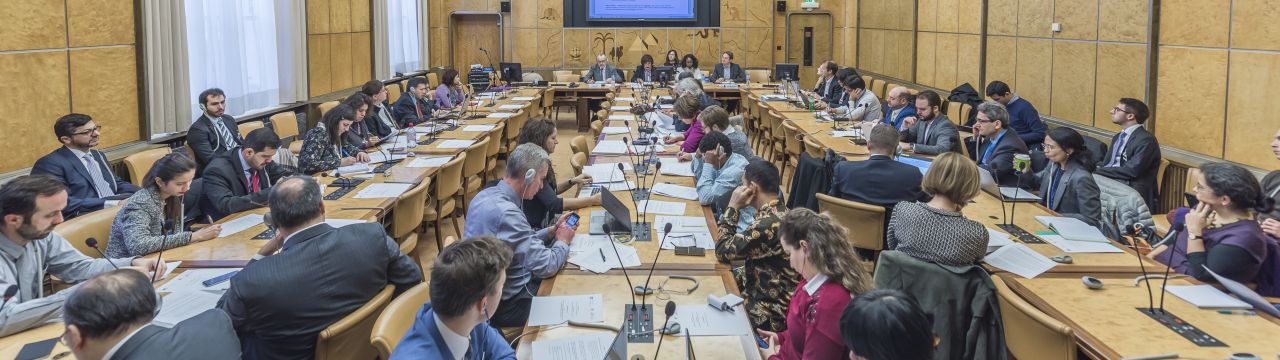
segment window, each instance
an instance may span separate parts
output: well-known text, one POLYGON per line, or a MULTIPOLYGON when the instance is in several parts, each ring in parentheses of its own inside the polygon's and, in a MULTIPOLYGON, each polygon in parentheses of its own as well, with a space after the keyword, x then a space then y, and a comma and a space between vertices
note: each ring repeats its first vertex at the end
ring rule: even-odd
POLYGON ((420 14, 418 1, 412 0, 388 0, 387 5, 389 56, 390 68, 392 73, 408 73, 422 68, 420 45, 420 14))
MULTIPOLYGON (((286 43, 291 37, 277 37, 277 6, 271 1, 247 0, 186 0, 186 21, 189 79, 192 109, 198 109, 198 101, 195 97, 203 90, 216 87, 227 93, 227 113, 234 116, 281 105, 281 57, 292 58, 292 44, 286 43)), ((197 117, 199 110, 192 110, 197 117)))

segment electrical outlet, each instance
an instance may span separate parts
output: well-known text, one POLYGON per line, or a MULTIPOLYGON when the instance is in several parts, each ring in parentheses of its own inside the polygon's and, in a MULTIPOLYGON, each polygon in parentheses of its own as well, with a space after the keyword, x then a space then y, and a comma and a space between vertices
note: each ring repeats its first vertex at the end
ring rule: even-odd
POLYGON ((1055 23, 1057 22, 1051 24, 1051 31, 1056 33, 1062 31, 1062 27, 1061 23, 1055 23))

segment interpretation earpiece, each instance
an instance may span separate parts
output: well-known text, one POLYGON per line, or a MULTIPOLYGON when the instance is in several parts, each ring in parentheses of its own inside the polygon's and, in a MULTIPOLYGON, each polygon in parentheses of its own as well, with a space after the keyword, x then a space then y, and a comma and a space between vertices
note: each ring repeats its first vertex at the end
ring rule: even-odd
POLYGON ((207 109, 206 105, 202 103, 203 104, 199 104, 198 107, 201 111, 207 111, 207 109))
POLYGON ((533 181, 533 180, 536 175, 536 171, 533 169, 528 169, 526 172, 524 181, 525 181, 526 186, 533 181))

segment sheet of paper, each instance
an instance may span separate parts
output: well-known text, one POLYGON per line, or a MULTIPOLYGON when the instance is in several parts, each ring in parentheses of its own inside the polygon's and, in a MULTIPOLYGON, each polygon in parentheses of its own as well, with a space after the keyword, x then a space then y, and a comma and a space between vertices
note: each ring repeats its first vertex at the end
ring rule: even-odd
POLYGON ((215 307, 221 295, 203 291, 182 291, 171 293, 163 298, 160 312, 153 320, 154 324, 166 327, 171 327, 183 321, 215 307))
POLYGON ((1265 298, 1253 290, 1242 284, 1233 280, 1220 276, 1211 270, 1206 266, 1202 265, 1202 267, 1230 292, 1236 295, 1236 297, 1252 305, 1255 310, 1269 314, 1275 317, 1280 317, 1280 309, 1273 305, 1265 298))
POLYGON ((660 173, 664 175, 691 177, 695 176, 691 168, 692 162, 681 162, 674 158, 662 158, 658 161, 662 162, 660 173))
POLYGON ((605 140, 598 142, 591 154, 601 154, 610 155, 627 154, 628 146, 620 140, 605 140))
POLYGON ((259 214, 249 214, 221 224, 221 230, 218 236, 220 238, 230 236, 245 230, 249 228, 263 223, 263 215, 259 214))
POLYGON ((610 110, 615 111, 628 111, 630 110, 630 106, 615 105, 610 107, 610 110))
POLYGON ((471 140, 464 140, 452 139, 443 141, 438 147, 444 149, 463 148, 467 148, 473 145, 477 141, 471 140))
POLYGON ((616 268, 625 267, 637 267, 641 265, 638 253, 634 247, 619 244, 597 246, 594 250, 590 249, 585 249, 575 254, 569 258, 568 262, 572 263, 585 270, 597 273, 602 273, 616 268), (616 253, 614 246, 616 245, 616 253))
POLYGON ((381 152, 370 152, 369 155, 370 159, 370 163, 376 164, 391 161, 399 160, 407 158, 407 154, 392 154, 381 152))
POLYGON ((1201 285, 1170 285, 1165 288, 1169 293, 1199 308, 1251 309, 1253 307, 1245 302, 1231 296, 1213 287, 1212 285, 1203 284, 1201 285))
POLYGON ((657 234, 660 234, 667 223, 672 223, 672 233, 704 233, 709 232, 709 227, 704 217, 698 216, 681 216, 659 215, 655 217, 653 224, 657 234))
POLYGON ((658 153, 662 153, 666 151, 666 148, 662 145, 629 145, 628 147, 632 154, 646 154, 652 151, 658 153))
POLYGON ((520 109, 526 106, 527 105, 521 104, 505 104, 497 106, 500 109, 507 110, 511 110, 520 109))
POLYGON ((186 291, 210 291, 218 294, 230 288, 230 281, 225 281, 210 287, 203 286, 202 282, 225 274, 234 271, 242 270, 239 268, 203 268, 201 269, 189 269, 180 274, 157 289, 158 292, 167 293, 186 291))
POLYGON ((344 166, 340 167, 335 170, 337 174, 342 175, 368 173, 372 171, 372 168, 366 163, 362 163, 358 162, 352 165, 344 166))
POLYGON ((610 332, 597 332, 556 339, 544 340, 537 340, 532 343, 532 359, 581 360, 598 360, 604 358, 617 334, 610 332))
POLYGON ((161 272, 156 278, 157 280, 166 278, 171 274, 181 265, 182 261, 174 261, 170 262, 166 262, 164 267, 161 272))
POLYGON ((522 96, 518 96, 516 97, 512 97, 511 100, 516 101, 530 101, 534 100, 534 97, 522 96))
POLYGON ((389 198, 398 197, 405 192, 414 186, 416 184, 390 183, 375 183, 377 184, 372 184, 360 190, 354 197, 357 199, 384 198, 389 198))
POLYGON ((582 173, 591 176, 593 184, 601 184, 625 181, 625 177, 624 170, 620 170, 615 166, 591 165, 583 167, 582 173))
POLYGON ((512 117, 513 116, 517 114, 513 113, 502 113, 498 112, 500 113, 491 113, 487 116, 485 117, 490 118, 499 118, 503 119, 512 117))
POLYGON ((855 137, 856 135, 856 131, 832 131, 832 136, 835 137, 855 137))
POLYGON ((638 212, 649 214, 674 215, 684 215, 686 208, 686 204, 682 202, 673 202, 653 200, 641 200, 636 203, 638 212))
POLYGON ((1105 243, 1109 242, 1099 229, 1075 218, 1068 217, 1036 216, 1036 220, 1057 233, 1061 236, 1066 239, 1078 241, 1088 241, 1105 243))
MULTIPOLYGON (((695 246, 704 249, 715 249, 715 243, 709 232, 683 233, 673 233, 669 236, 667 236, 661 245, 661 249, 675 249, 676 246, 683 247, 695 246)), ((656 229, 658 235, 662 229, 656 229)), ((660 234, 658 238, 663 238, 660 234)))
POLYGON ((379 145, 380 148, 387 151, 405 149, 403 148, 411 147, 415 144, 409 142, 408 137, 404 135, 400 135, 386 141, 379 145))
POLYGON ((596 185, 609 190, 613 192, 626 191, 632 190, 636 187, 635 182, 631 181, 627 181, 625 182, 617 182, 598 184, 596 185))
POLYGON ((627 134, 630 133, 630 128, 623 126, 610 126, 608 127, 604 127, 602 131, 604 134, 609 135, 627 134))
POLYGON ((682 199, 689 200, 698 200, 698 195, 696 189, 692 187, 678 185, 667 183, 654 184, 652 188, 652 192, 660 195, 682 199))
POLYGON ((722 311, 705 304, 698 305, 681 305, 677 307, 675 318, 671 321, 677 321, 688 334, 694 336, 726 336, 749 335, 751 326, 745 316, 745 311, 739 307, 735 312, 722 311))
POLYGON ((612 120, 625 121, 635 121, 635 116, 628 114, 613 114, 608 116, 607 120, 614 121, 612 120))
POLYGON ((595 251, 601 248, 608 248, 611 252, 612 250, 609 243, 611 240, 605 235, 576 234, 570 247, 570 253, 577 253, 589 251, 595 251))
POLYGON ((617 97, 613 100, 616 102, 633 102, 636 100, 632 97, 617 97))
POLYGON ((462 132, 488 132, 493 130, 497 126, 490 124, 488 125, 470 125, 463 127, 462 132))
POLYGON ((1015 243, 1013 244, 1004 246, 988 255, 983 259, 986 263, 995 267, 1029 279, 1033 278, 1057 265, 1054 262, 1041 254, 1037 253, 1021 243, 1015 243))
POLYGON ((989 228, 987 228, 989 235, 988 249, 991 250, 1008 245, 1010 245, 1014 243, 1008 234, 989 228))
POLYGON ((449 156, 437 156, 435 157, 418 157, 411 161, 406 166, 410 168, 419 168, 438 167, 442 166, 453 158, 449 156))
POLYGON ((551 296, 537 296, 532 298, 527 326, 539 326, 559 324, 571 321, 582 323, 600 323, 604 322, 603 299, 601 294, 589 294, 585 295, 551 296))
POLYGON ((1041 239, 1057 247, 1067 253, 1123 253, 1123 250, 1109 243, 1086 241, 1078 241, 1068 240, 1058 235, 1038 235, 1041 239))

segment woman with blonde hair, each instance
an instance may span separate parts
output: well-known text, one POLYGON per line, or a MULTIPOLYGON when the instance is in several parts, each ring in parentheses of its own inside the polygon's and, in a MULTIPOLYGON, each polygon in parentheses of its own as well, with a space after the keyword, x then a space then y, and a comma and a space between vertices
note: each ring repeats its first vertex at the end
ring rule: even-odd
POLYGON ((897 250, 919 260, 954 266, 973 265, 980 261, 986 253, 989 235, 984 225, 964 217, 962 211, 965 205, 980 193, 980 180, 977 165, 971 160, 958 153, 948 152, 935 158, 921 184, 922 190, 933 196, 929 202, 900 202, 894 207, 886 234, 887 249, 897 250))
POLYGON ((787 330, 780 333, 756 330, 769 346, 760 350, 762 357, 768 360, 807 359, 833 359, 846 358, 849 351, 842 339, 839 325, 841 314, 852 297, 870 291, 873 287, 870 276, 848 242, 846 230, 835 223, 829 215, 816 213, 809 209, 799 208, 790 211, 783 216, 779 232, 782 248, 789 257, 789 263, 803 278, 792 295, 787 313, 787 330))

